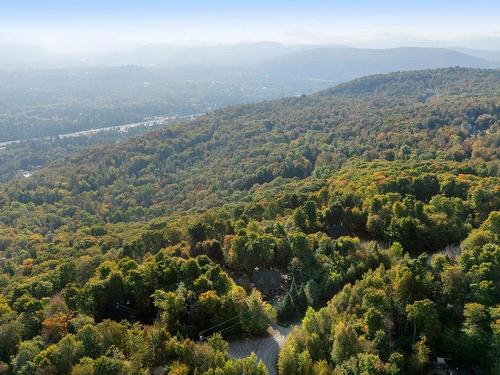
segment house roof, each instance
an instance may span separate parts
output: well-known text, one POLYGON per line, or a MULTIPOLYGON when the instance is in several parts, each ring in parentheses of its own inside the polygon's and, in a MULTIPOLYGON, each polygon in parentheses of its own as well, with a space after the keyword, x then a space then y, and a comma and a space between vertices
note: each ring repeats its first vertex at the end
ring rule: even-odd
POLYGON ((279 288, 281 284, 281 276, 279 271, 271 270, 260 270, 258 271, 254 271, 252 277, 252 281, 256 287, 261 288, 279 288))

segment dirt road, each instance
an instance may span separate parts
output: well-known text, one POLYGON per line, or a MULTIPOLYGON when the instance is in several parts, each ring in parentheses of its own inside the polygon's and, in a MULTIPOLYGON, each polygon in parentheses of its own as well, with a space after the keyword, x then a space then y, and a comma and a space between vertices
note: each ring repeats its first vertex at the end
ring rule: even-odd
POLYGON ((287 327, 274 325, 268 329, 268 336, 252 339, 245 339, 229 342, 229 353, 232 358, 240 358, 248 356, 253 352, 255 352, 258 358, 263 361, 269 371, 269 375, 277 375, 276 364, 279 352, 280 349, 293 326, 287 327))

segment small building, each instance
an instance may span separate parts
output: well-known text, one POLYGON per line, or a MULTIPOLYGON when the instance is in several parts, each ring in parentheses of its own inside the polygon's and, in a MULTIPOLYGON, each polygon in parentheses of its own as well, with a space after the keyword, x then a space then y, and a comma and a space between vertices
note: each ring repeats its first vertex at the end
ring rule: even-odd
POLYGON ((259 290, 263 295, 268 297, 278 295, 281 293, 281 275, 279 271, 273 270, 255 270, 252 276, 252 280, 253 286, 259 290))

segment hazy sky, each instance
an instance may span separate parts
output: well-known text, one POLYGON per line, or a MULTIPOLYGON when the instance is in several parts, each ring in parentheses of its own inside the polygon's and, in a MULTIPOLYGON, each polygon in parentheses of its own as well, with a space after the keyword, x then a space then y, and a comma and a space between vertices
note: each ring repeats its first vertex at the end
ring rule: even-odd
POLYGON ((31 42, 55 49, 72 51, 123 47, 148 43, 228 43, 244 41, 272 40, 287 43, 335 43, 377 38, 387 38, 408 40, 427 39, 447 40, 475 36, 500 36, 500 0, 384 0, 332 0, 328 1, 262 0, 245 1, 237 0, 176 1, 142 0, 0 0, 0 42, 5 43, 31 42))

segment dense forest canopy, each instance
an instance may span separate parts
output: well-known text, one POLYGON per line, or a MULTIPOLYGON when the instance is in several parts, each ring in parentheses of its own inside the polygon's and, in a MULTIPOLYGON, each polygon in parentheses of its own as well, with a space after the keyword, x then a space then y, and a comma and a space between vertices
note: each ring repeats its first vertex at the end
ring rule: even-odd
POLYGON ((499 372, 500 338, 500 182, 499 177, 500 71, 451 68, 368 76, 316 94, 223 109, 114 145, 102 146, 60 157, 28 178, 17 179, 0 185, 0 371, 19 374, 141 374, 155 372, 173 374, 267 374, 265 366, 254 356, 239 360, 229 358, 226 338, 261 335, 272 322, 290 322, 305 315, 301 326, 294 329, 281 351, 278 363, 279 374, 422 374, 438 356, 452 359, 458 367, 494 374, 499 372), (278 270, 287 277, 281 297, 272 300, 237 280, 251 276, 255 267, 278 270), (205 342, 197 342, 200 332, 221 325, 207 333, 205 342))

